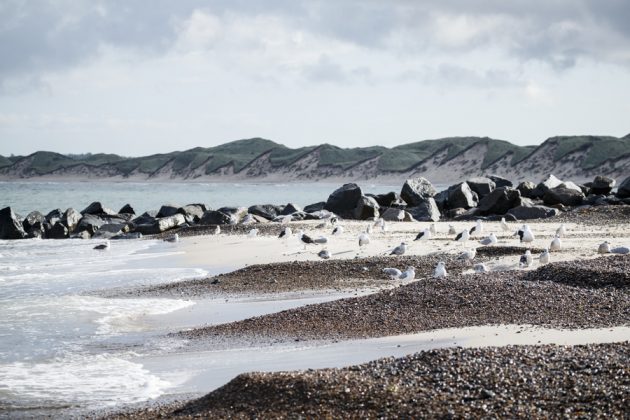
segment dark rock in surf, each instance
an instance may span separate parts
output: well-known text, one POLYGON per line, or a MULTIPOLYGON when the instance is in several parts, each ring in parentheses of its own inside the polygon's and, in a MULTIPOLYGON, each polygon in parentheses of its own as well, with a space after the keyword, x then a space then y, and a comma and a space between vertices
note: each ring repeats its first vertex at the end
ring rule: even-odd
POLYGON ((6 207, 0 210, 0 239, 23 239, 27 237, 27 234, 24 230, 21 218, 9 207, 6 207))
POLYGON ((354 217, 354 212, 363 194, 361 188, 357 185, 353 183, 348 183, 334 191, 328 198, 324 207, 324 209, 332 212, 344 218, 350 219, 354 217))
POLYGON ((439 221, 441 216, 440 211, 433 197, 427 198, 418 205, 413 207, 407 207, 406 210, 415 220, 420 221, 430 221, 435 222, 439 221))
POLYGON ((501 215, 506 213, 509 209, 521 205, 521 196, 518 190, 508 187, 501 187, 494 190, 489 194, 481 199, 477 207, 477 214, 482 215, 488 215, 492 214, 501 215))

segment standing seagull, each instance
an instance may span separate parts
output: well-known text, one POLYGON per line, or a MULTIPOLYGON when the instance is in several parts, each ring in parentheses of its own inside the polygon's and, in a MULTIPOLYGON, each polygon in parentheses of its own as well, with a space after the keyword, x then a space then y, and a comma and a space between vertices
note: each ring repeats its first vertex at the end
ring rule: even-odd
POLYGON ((423 240, 428 240, 432 238, 432 233, 430 229, 431 228, 425 228, 424 230, 419 233, 418 234, 414 240, 414 241, 423 240))
POLYGON ((315 243, 311 237, 302 232, 300 232, 299 234, 299 238, 304 244, 305 249, 306 247, 306 245, 309 244, 315 244, 315 243))
POLYGON ((220 225, 217 225, 214 230, 214 235, 219 235, 221 231, 220 227, 218 226, 220 225))
POLYGON ((402 272, 398 269, 394 268, 384 268, 382 271, 387 275, 389 276, 391 280, 393 280, 397 279, 401 276, 402 272))
POLYGON ((434 278, 442 278, 447 277, 447 273, 444 262, 438 262, 438 263, 434 271, 434 278))
POLYGON ((164 241, 168 242, 175 243, 179 242, 179 236, 176 232, 174 235, 164 238, 164 241))
POLYGON ((490 271, 484 263, 478 263, 474 265, 473 268, 476 273, 486 273, 490 271))
POLYGON ((258 229, 254 228, 250 230, 247 236, 251 238, 256 237, 258 234, 258 229))
POLYGON ((290 227, 284 227, 281 231, 278 237, 279 238, 287 238, 291 236, 292 232, 292 231, 290 227))
POLYGON ((450 235, 454 235, 458 232, 456 232, 456 228, 453 225, 449 224, 448 227, 449 227, 448 234, 450 235))
POLYGON ((435 236, 437 232, 436 224, 434 223, 433 222, 430 226, 430 231, 433 236, 435 236))
POLYGON ((412 281, 415 279, 415 267, 411 266, 409 266, 399 277, 400 280, 407 281, 407 282, 412 281))
POLYGON ((548 249, 546 247, 545 250, 540 254, 539 259, 540 264, 548 264, 550 260, 550 254, 548 249))
POLYGON ((401 244, 397 246, 391 251, 390 255, 403 255, 406 251, 406 244, 405 242, 401 242, 401 244))
POLYGON ((598 249, 598 253, 601 254, 605 254, 610 253, 611 249, 610 244, 608 241, 606 241, 599 245, 598 249))
POLYGON ((455 237, 455 241, 460 242, 463 244, 464 243, 469 239, 470 235, 468 230, 464 230, 461 232, 455 237))
POLYGON ((519 263, 519 267, 524 268, 528 267, 532 264, 533 258, 531 254, 530 250, 526 250, 525 254, 520 257, 519 263))
POLYGON ((459 259, 462 259, 470 262, 471 261, 475 258, 476 254, 476 250, 477 249, 473 248, 469 250, 465 250, 463 253, 460 254, 459 259))
POLYGON ((361 248, 364 246, 368 245, 370 242, 370 238, 367 232, 363 233, 361 233, 358 238, 359 247, 361 248))
POLYGON ((317 238, 313 239, 313 242, 319 244, 324 244, 328 243, 328 238, 324 236, 320 236, 317 238))
POLYGON ((566 229, 564 224, 561 224, 556 231, 556 236, 558 237, 562 237, 566 235, 566 229))
POLYGON ((521 243, 525 242, 526 243, 533 242, 534 238, 534 236, 532 232, 527 224, 524 224, 521 229, 519 229, 516 233, 519 237, 521 243))
POLYGON ((324 248, 325 249, 320 250, 318 254, 317 254, 320 258, 325 259, 329 259, 331 255, 329 251, 328 250, 324 248))
POLYGON ((341 235, 344 231, 344 230, 343 226, 339 225, 338 225, 334 227, 332 231, 332 235, 337 236, 341 235))
POLYGON ((495 245, 498 241, 494 233, 490 233, 490 235, 483 239, 479 241, 482 245, 487 246, 491 245, 495 245))
POLYGON ((104 244, 100 244, 94 247, 93 249, 98 250, 102 250, 106 251, 110 250, 110 242, 108 239, 104 244))
POLYGON ((469 232, 471 234, 469 235, 476 236, 480 235, 483 233, 483 229, 482 222, 480 219, 477 219, 476 224, 475 226, 471 228, 469 232))
POLYGON ((556 235, 556 236, 552 241, 549 248, 550 251, 560 251, 562 247, 560 236, 556 235))
POLYGON ((502 217, 501 220, 501 226, 504 231, 509 231, 511 230, 508 224, 505 219, 505 217, 502 217))

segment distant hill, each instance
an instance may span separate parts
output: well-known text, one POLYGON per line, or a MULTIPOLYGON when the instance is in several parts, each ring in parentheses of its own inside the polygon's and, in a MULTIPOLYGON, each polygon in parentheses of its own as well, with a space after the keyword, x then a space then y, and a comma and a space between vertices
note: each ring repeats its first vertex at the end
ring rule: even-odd
POLYGON ((198 147, 190 150, 130 158, 109 154, 64 155, 52 152, 42 151, 26 156, 0 157, 0 179, 6 180, 30 178, 58 179, 165 180, 205 180, 209 181, 232 180, 275 181, 306 180, 354 180, 369 179, 385 181, 421 175, 437 183, 456 181, 462 178, 491 173, 513 179, 539 179, 550 173, 577 180, 588 179, 598 174, 620 177, 630 175, 630 134, 622 138, 603 136, 566 136, 550 138, 538 146, 518 146, 506 141, 482 137, 456 137, 421 141, 388 148, 380 146, 346 149, 327 144, 293 149, 266 139, 258 138, 239 140, 208 148, 198 147))

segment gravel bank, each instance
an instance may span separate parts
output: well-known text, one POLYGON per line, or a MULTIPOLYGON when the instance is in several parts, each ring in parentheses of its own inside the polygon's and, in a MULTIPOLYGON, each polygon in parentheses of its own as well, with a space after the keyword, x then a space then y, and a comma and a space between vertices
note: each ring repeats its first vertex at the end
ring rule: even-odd
MULTIPOLYGON (((579 328, 630 325, 630 294, 628 288, 608 287, 604 288, 576 287, 553 281, 538 275, 552 272, 560 278, 570 278, 586 264, 590 267, 597 267, 597 262, 574 261, 569 263, 558 263, 530 272, 494 272, 486 274, 461 275, 439 280, 421 277, 428 275, 426 266, 418 281, 395 289, 381 291, 370 295, 307 306, 232 323, 200 328, 176 333, 185 338, 208 338, 251 342, 362 338, 413 333, 432 329, 500 324, 528 324, 552 327, 579 328)), ((593 282, 597 284, 604 281, 597 278, 608 278, 608 273, 592 270, 593 282)), ((628 264, 628 257, 602 257, 601 264, 607 264, 609 260, 617 258, 622 262, 613 264, 628 264)))
POLYGON ((307 370, 303 372, 251 373, 240 375, 220 389, 184 405, 166 406, 120 414, 113 418, 128 419, 193 417, 216 418, 430 418, 441 417, 558 418, 575 417, 598 418, 624 418, 628 416, 628 402, 630 395, 630 342, 566 347, 560 346, 514 346, 499 348, 465 349, 458 348, 428 351, 396 359, 388 358, 342 369, 307 370))

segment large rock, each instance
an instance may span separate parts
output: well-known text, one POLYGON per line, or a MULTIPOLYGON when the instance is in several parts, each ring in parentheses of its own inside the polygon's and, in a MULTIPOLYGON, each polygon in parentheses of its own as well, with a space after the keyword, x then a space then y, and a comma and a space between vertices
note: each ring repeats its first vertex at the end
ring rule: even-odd
POLYGON ((179 213, 180 205, 167 204, 161 206, 156 216, 158 218, 169 217, 179 213))
POLYGON ((448 190, 443 190, 437 194, 433 197, 441 213, 445 213, 448 209, 449 208, 448 203, 448 190))
POLYGON ((535 192, 537 187, 536 184, 530 181, 522 181, 517 187, 517 189, 520 193, 522 197, 531 198, 536 198, 536 196, 535 192))
POLYGON ((382 212, 380 217, 387 221, 404 221, 406 222, 414 220, 410 213, 404 210, 395 208, 388 208, 382 212))
POLYGON ((518 190, 508 187, 501 187, 496 189, 486 196, 481 199, 477 207, 477 214, 484 215, 496 214, 499 215, 505 214, 509 209, 521 205, 521 196, 518 190))
POLYGON ((247 207, 222 207, 216 210, 230 216, 231 219, 230 224, 236 224, 240 223, 243 218, 248 214, 247 207))
POLYGON ((468 209, 476 206, 478 201, 477 194, 472 191, 466 181, 452 186, 448 188, 448 196, 447 200, 449 208, 463 208, 468 209))
POLYGON ((390 193, 380 194, 376 195, 366 194, 366 196, 370 196, 374 198, 377 202, 379 206, 384 208, 393 207, 403 209, 407 206, 407 204, 398 193, 394 192, 388 192, 390 193))
POLYGON ((361 188, 357 185, 353 183, 348 183, 337 189, 329 196, 325 205, 324 209, 332 212, 344 218, 350 219, 354 217, 354 212, 363 194, 361 188))
POLYGON ((125 223, 107 223, 103 225, 94 233, 93 238, 109 239, 111 237, 129 232, 129 225, 125 223))
POLYGON ((207 209, 206 205, 197 203, 198 204, 189 204, 179 209, 179 213, 183 214, 187 219, 192 217, 193 222, 197 223, 201 218, 207 209))
MULTIPOLYGON (((270 204, 264 204, 262 205, 253 205, 248 208, 248 213, 254 215, 260 216, 265 218, 269 220, 273 220, 275 218, 280 215, 283 209, 279 206, 274 205, 270 204)), ((311 211, 321 210, 324 204, 323 202, 321 208, 315 209, 311 211)), ((304 209, 308 212, 309 206, 304 209)))
POLYGON ((560 211, 557 209, 544 206, 540 205, 536 205, 532 206, 519 206, 511 209, 506 213, 515 217, 516 219, 521 220, 538 219, 551 217, 560 214, 560 211))
POLYGON ((437 192, 431 183, 426 179, 422 177, 407 179, 403 185, 400 196, 410 207, 417 206, 422 203, 424 199, 435 196, 437 192))
POLYGON ((581 190, 577 191, 571 188, 567 188, 563 186, 560 186, 546 191, 543 197, 543 201, 547 206, 552 206, 560 204, 564 206, 574 206, 581 205, 585 197, 581 190))
POLYGON ((110 209, 103 206, 101 202, 93 202, 80 213, 84 215, 88 214, 100 216, 107 215, 116 215, 116 212, 110 209))
POLYGON ((513 183, 509 180, 505 178, 501 177, 497 175, 487 175, 487 178, 491 179, 495 184, 497 188, 502 187, 513 187, 513 183))
POLYGON ((205 225, 227 225, 232 223, 232 217, 228 214, 215 210, 207 210, 203 215, 198 224, 205 225))
POLYGON ((292 203, 288 203, 282 210, 280 214, 284 216, 293 214, 298 212, 302 212, 302 209, 298 206, 292 203))
POLYGON ((134 209, 130 204, 126 204, 119 210, 118 214, 130 214, 134 215, 136 214, 134 209))
POLYGON ((63 224, 67 227, 69 232, 72 233, 76 228, 82 217, 82 215, 76 209, 72 208, 68 208, 64 213, 61 220, 63 224))
POLYGON ((51 239, 66 239, 69 235, 69 231, 67 227, 61 222, 56 222, 55 224, 46 229, 45 234, 46 238, 51 239))
POLYGON ((89 214, 85 214, 81 219, 78 224, 75 230, 75 233, 79 233, 84 231, 88 232, 91 237, 96 232, 102 226, 108 223, 108 220, 102 217, 95 215, 89 214))
POLYGON ((0 210, 0 239, 23 239, 27 237, 27 233, 23 229, 22 221, 18 215, 14 213, 11 207, 6 207, 0 210))
POLYGON ((379 217, 379 205, 377 201, 372 197, 364 196, 360 198, 357 206, 354 211, 354 218, 360 220, 365 220, 379 217))
POLYGON ((306 206, 304 207, 304 211, 308 213, 312 213, 324 210, 324 208, 326 204, 326 202, 318 202, 306 206))
POLYGON ((178 213, 168 217, 156 218, 154 222, 150 224, 143 224, 135 226, 135 231, 144 234, 158 234, 174 228, 185 224, 186 222, 184 215, 178 213))
POLYGON ((406 210, 415 220, 420 221, 430 221, 435 222, 439 221, 440 217, 440 211, 433 197, 428 197, 423 202, 416 206, 412 207, 407 207, 406 210))
POLYGON ((33 229, 38 229, 36 228, 42 229, 44 224, 48 222, 47 221, 44 215, 38 211, 33 211, 29 213, 23 221, 23 227, 26 232, 28 232, 33 229))
POLYGON ((573 190, 582 193, 581 188, 574 183, 569 181, 565 182, 559 179, 552 174, 550 174, 547 178, 537 185, 537 186, 533 193, 533 197, 529 198, 543 198, 547 191, 560 187, 573 190))
POLYGON ((55 223, 59 221, 63 221, 64 212, 60 209, 55 209, 53 210, 52 210, 45 216, 47 221, 50 225, 54 225, 55 223))
POLYGON ((471 190, 478 194, 479 197, 482 198, 486 196, 492 192, 496 187, 496 183, 489 178, 485 177, 474 177, 466 181, 469 186, 471 190))
POLYGON ((626 198, 630 198, 630 176, 623 181, 621 183, 618 188, 616 195, 616 197, 622 199, 626 198))

